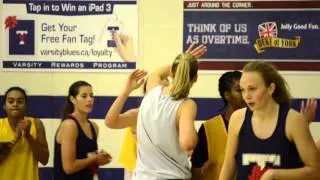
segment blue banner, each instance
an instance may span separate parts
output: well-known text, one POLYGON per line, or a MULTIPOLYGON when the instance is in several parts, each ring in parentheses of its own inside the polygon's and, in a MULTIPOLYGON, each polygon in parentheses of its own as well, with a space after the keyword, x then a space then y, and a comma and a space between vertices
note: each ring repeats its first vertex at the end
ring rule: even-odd
MULTIPOLYGON (((227 63, 234 62, 236 67, 242 66, 246 62, 259 59, 271 61, 277 63, 308 63, 317 70, 320 70, 320 2, 305 3, 296 1, 284 2, 279 2, 279 8, 270 2, 265 1, 257 2, 228 2, 200 1, 184 1, 183 45, 183 49, 186 50, 192 42, 201 43, 207 46, 208 51, 202 59, 204 63, 199 69, 210 69, 215 67, 211 62, 221 62, 223 67, 229 68, 233 66, 227 63)), ((289 65, 291 67, 285 70, 296 70, 299 68, 289 65)), ((309 66, 304 70, 310 70, 309 66)), ((280 64, 282 67, 287 65, 280 64)))
POLYGON ((281 12, 277 11, 213 11, 198 12, 190 11, 184 13, 184 49, 186 49, 192 41, 197 41, 206 45, 208 49, 205 59, 276 59, 289 60, 297 59, 311 61, 320 61, 320 11, 285 11, 281 12))

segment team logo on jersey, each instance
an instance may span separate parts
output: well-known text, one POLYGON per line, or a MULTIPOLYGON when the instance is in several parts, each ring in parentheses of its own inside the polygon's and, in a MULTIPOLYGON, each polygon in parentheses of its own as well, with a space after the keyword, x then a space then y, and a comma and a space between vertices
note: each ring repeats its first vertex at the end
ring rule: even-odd
POLYGON ((278 154, 266 154, 250 153, 246 153, 242 155, 242 165, 244 166, 248 166, 253 165, 251 169, 251 173, 248 177, 248 180, 260 180, 260 179, 265 172, 269 169, 273 167, 280 166, 281 164, 281 156, 278 154), (266 165, 271 165, 270 167, 266 165))
POLYGON ((293 39, 278 38, 278 30, 276 22, 265 22, 258 25, 258 31, 259 37, 254 45, 255 48, 258 53, 260 53, 264 52, 266 48, 296 48, 300 45, 301 40, 300 36, 297 36, 293 39))
POLYGON ((9 31, 9 55, 34 55, 35 47, 35 32, 34 21, 32 20, 19 20, 14 16, 10 16, 6 18, 5 24, 5 28, 10 30, 9 31))
POLYGON ((254 166, 253 166, 251 170, 251 174, 248 176, 248 180, 260 180, 263 174, 269 169, 270 169, 270 168, 266 166, 266 167, 262 169, 260 166, 256 165, 254 166))

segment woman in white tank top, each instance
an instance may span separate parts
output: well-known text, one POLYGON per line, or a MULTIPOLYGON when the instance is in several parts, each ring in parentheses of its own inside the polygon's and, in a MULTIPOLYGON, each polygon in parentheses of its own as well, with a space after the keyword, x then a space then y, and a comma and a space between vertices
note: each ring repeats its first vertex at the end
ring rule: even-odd
POLYGON ((181 53, 174 61, 172 65, 162 67, 150 74, 146 88, 146 94, 138 111, 133 112, 129 110, 121 115, 120 113, 130 93, 139 87, 143 84, 143 77, 147 74, 143 71, 137 70, 130 75, 125 88, 112 105, 106 115, 105 122, 108 127, 116 129, 137 125, 138 153, 138 157, 135 171, 133 179, 145 180, 160 179, 191 179, 190 166, 188 156, 196 145, 198 140, 194 122, 197 107, 195 102, 187 97, 193 84, 197 79, 197 58, 201 56, 207 51, 203 44, 194 49, 192 44, 186 53, 181 53), (170 75, 174 78, 171 85, 165 87, 161 85, 161 81, 170 75))

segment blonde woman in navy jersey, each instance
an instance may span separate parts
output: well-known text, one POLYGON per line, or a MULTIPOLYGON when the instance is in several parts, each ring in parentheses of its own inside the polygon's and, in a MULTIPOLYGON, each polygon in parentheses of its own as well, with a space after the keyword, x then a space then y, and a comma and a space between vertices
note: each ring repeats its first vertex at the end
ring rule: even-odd
POLYGON ((299 179, 320 179, 320 155, 317 150, 308 127, 308 123, 304 121, 301 114, 290 108, 290 96, 284 79, 270 63, 262 61, 255 61, 249 63, 244 67, 242 76, 240 80, 240 85, 243 97, 248 107, 236 111, 232 114, 229 125, 227 146, 225 158, 222 170, 220 176, 219 180, 230 180, 235 178, 239 180, 248 180, 299 179))

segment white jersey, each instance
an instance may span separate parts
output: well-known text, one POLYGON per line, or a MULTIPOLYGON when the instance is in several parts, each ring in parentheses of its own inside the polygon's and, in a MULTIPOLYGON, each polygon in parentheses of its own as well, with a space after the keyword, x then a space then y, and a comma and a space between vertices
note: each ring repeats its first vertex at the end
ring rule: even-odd
POLYGON ((176 126, 176 113, 183 100, 173 100, 170 96, 162 94, 163 86, 157 86, 150 91, 144 98, 139 109, 137 125, 138 153, 136 168, 133 177, 134 180, 154 180, 177 179, 191 179, 191 165, 186 152, 182 150, 179 144, 178 132, 176 126))

